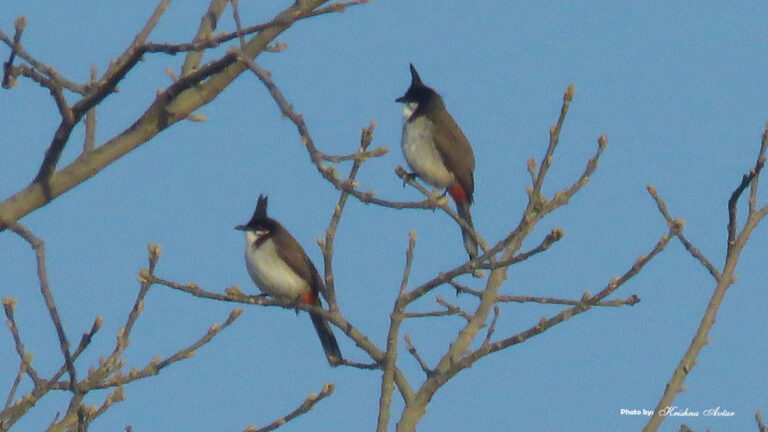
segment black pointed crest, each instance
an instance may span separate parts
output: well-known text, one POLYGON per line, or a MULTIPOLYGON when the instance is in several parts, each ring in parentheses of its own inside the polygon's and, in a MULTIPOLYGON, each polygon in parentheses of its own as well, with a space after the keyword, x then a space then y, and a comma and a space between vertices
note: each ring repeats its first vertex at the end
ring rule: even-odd
POLYGON ((417 85, 421 84, 422 86, 423 84, 418 73, 413 64, 414 63, 410 63, 410 70, 412 78, 411 86, 417 85))
POLYGON ((258 199, 257 205, 252 217, 247 224, 237 226, 236 229, 240 230, 244 230, 253 229, 257 227, 265 226, 269 220, 267 216, 267 208, 268 200, 267 196, 260 195, 258 199))
POLYGON ((262 220, 267 218, 267 211, 268 197, 264 195, 260 195, 257 202, 257 206, 251 220, 262 220))
POLYGON ((412 80, 410 86, 404 95, 396 99, 396 102, 404 103, 415 102, 419 104, 425 104, 431 101, 437 94, 434 90, 424 84, 412 63, 411 62, 410 69, 412 80))

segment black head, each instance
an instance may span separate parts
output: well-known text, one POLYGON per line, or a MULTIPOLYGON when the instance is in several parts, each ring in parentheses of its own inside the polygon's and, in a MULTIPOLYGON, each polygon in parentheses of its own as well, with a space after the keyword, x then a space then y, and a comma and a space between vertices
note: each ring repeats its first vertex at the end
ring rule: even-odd
POLYGON ((404 95, 396 99, 396 102, 405 103, 415 103, 419 105, 423 105, 430 101, 438 95, 434 90, 423 83, 418 73, 411 62, 410 68, 412 79, 410 86, 404 95))
POLYGON ((275 222, 271 219, 267 217, 267 210, 268 198, 261 194, 258 199, 257 205, 252 217, 247 224, 236 226, 235 229, 245 231, 262 231, 269 232, 274 229, 275 222))

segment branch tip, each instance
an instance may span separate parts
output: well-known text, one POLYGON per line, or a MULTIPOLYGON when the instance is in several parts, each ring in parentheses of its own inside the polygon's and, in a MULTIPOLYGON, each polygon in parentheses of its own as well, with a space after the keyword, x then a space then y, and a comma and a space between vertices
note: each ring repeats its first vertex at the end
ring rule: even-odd
POLYGON ((598 141, 599 147, 604 149, 607 146, 608 142, 608 138, 606 134, 602 134, 598 139, 598 141))
POLYGON ((573 98, 574 94, 576 90, 575 84, 571 83, 568 87, 565 93, 563 98, 565 102, 571 102, 573 98))
POLYGON ((228 319, 227 322, 230 323, 232 322, 241 316, 244 310, 243 308, 235 308, 230 314, 228 319))
POLYGON ((17 299, 9 296, 5 296, 2 300, 3 307, 8 311, 8 310, 12 311, 14 310, 17 303, 17 299))
POLYGON ((157 243, 158 244, 149 243, 147 246, 150 261, 157 261, 160 257, 162 254, 162 248, 161 244, 157 243))
POLYGON ((27 22, 26 17, 22 15, 23 16, 16 17, 18 18, 14 21, 15 31, 20 32, 22 32, 25 28, 27 24, 27 22))

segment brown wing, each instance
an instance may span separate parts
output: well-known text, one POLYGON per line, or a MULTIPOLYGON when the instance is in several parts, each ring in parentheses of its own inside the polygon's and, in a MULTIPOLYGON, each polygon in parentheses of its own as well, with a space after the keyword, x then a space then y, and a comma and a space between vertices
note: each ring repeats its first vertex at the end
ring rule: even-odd
POLYGON ((313 293, 317 298, 319 293, 324 291, 323 281, 314 265, 298 242, 285 228, 278 224, 276 229, 272 236, 278 256, 295 272, 308 283, 313 293))
POLYGON ((432 109, 426 114, 435 124, 439 124, 441 127, 435 129, 434 140, 436 147, 448 169, 452 172, 457 179, 459 183, 466 192, 471 203, 474 189, 474 182, 473 173, 475 166, 475 160, 472 148, 468 140, 460 128, 447 110, 443 106, 442 109, 432 109))

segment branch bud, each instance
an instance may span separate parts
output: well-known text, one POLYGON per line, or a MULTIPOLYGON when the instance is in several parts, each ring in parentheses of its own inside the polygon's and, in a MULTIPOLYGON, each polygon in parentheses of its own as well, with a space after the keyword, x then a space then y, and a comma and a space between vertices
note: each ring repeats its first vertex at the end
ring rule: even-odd
POLYGON ((17 299, 9 296, 5 296, 2 300, 3 307, 12 311, 13 311, 16 305, 17 301, 17 299))
POLYGON ((27 22, 25 16, 18 16, 14 23, 16 33, 17 32, 21 32, 25 29, 27 22))
POLYGON ((538 325, 538 327, 544 328, 545 327, 547 322, 547 318, 546 317, 542 317, 539 322, 538 325))
POLYGON ((227 322, 231 322, 235 320, 241 316, 244 310, 243 308, 235 308, 230 314, 227 322))
POLYGON ((206 116, 202 114, 191 114, 187 116, 187 120, 194 122, 202 122, 206 120, 207 120, 206 116))
POLYGON ((174 72, 170 67, 166 67, 165 70, 166 73, 174 83, 178 80, 174 72))
POLYGON ((104 321, 102 316, 97 316, 91 329, 91 332, 94 333, 99 330, 102 326, 104 321))
POLYGON ((151 277, 151 275, 148 269, 144 268, 145 269, 140 269, 138 273, 138 278, 137 278, 140 283, 143 284, 149 283, 149 281, 151 277))
POLYGON ((243 295, 242 291, 241 290, 238 286, 234 285, 230 286, 225 289, 225 294, 232 296, 239 296, 243 295))
POLYGON ((155 261, 159 259, 162 254, 162 248, 161 244, 157 243, 155 244, 149 243, 147 246, 148 251, 150 260, 155 261))
POLYGON ((564 95, 564 100, 569 102, 573 100, 573 96, 576 90, 575 86, 572 82, 568 87, 564 95))

